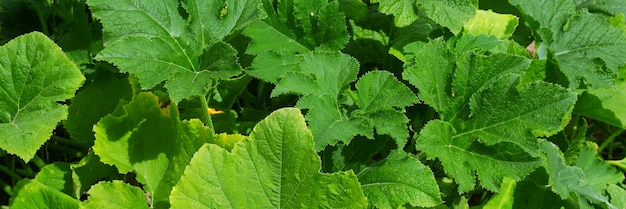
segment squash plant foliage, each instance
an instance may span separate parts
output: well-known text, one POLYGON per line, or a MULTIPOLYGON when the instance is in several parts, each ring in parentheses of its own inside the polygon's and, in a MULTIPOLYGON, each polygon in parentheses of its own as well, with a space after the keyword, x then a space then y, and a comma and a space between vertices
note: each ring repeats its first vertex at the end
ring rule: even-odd
POLYGON ((620 0, 479 0, 74 0, 10 0, 0 4, 0 102, 0 203, 11 208, 604 208, 626 208, 626 188, 623 183, 626 166, 626 69, 626 1, 620 0), (15 18, 26 13, 37 19, 15 18))

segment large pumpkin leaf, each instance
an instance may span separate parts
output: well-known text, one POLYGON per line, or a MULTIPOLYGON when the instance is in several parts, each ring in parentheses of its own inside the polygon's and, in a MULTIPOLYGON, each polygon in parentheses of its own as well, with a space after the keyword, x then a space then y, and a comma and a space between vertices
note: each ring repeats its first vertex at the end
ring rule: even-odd
POLYGON ((170 197, 172 208, 364 208, 367 204, 355 175, 351 171, 331 174, 319 173, 321 167, 319 158, 313 150, 313 138, 310 131, 306 127, 304 120, 298 109, 287 108, 275 111, 256 126, 248 138, 238 142, 230 152, 213 144, 206 144, 196 153, 179 182, 174 188, 170 197))
POLYGON ((102 21, 103 27, 103 36, 105 48, 97 55, 95 59, 108 61, 118 66, 122 72, 130 72, 138 77, 143 89, 149 89, 165 81, 165 85, 174 101, 178 102, 193 95, 205 95, 216 79, 225 79, 239 74, 242 70, 237 62, 236 49, 221 40, 226 36, 241 29, 255 20, 263 17, 263 12, 259 8, 261 2, 254 0, 228 0, 224 1, 194 0, 183 1, 183 6, 188 13, 187 24, 179 11, 179 2, 175 0, 160 1, 156 2, 147 0, 134 1, 124 0, 90 0, 87 1, 94 16, 102 21))
POLYGON ((459 183, 459 192, 465 192, 474 188, 476 175, 484 188, 497 192, 504 177, 520 180, 539 165, 537 136, 552 136, 564 127, 576 101, 575 93, 554 85, 543 82, 535 82, 518 87, 520 75, 529 62, 521 57, 505 54, 493 54, 488 56, 469 51, 458 55, 450 51, 442 41, 436 40, 411 52, 403 76, 420 90, 420 97, 425 103, 430 105, 441 114, 441 120, 430 121, 421 131, 416 146, 430 158, 438 158, 442 162, 445 171, 459 183), (438 66, 438 70, 422 67, 426 63, 430 66, 438 66))
POLYGON ((51 135, 58 122, 67 118, 68 107, 58 103, 73 97, 75 92, 85 79, 75 64, 70 61, 59 47, 42 33, 35 32, 15 38, 0 48, 0 147, 10 153, 18 156, 25 161, 30 161, 38 150, 51 135))

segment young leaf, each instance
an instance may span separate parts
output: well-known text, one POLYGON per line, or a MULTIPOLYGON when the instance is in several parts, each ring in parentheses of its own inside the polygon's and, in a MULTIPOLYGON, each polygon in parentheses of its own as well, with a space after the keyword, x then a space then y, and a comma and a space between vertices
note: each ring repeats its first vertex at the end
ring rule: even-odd
POLYGON ((475 1, 471 0, 373 0, 372 3, 380 3, 380 12, 387 14, 393 14, 395 25, 399 27, 404 27, 409 25, 419 18, 417 9, 423 9, 427 16, 429 18, 441 25, 447 27, 454 33, 459 33, 465 22, 474 16, 475 9, 475 1))
POLYGON ((53 130, 61 120, 66 119, 68 112, 68 106, 57 103, 73 97, 75 92, 85 80, 78 68, 71 62, 57 45, 42 33, 34 32, 15 38, 0 48, 0 99, 0 137, 0 147, 10 153, 18 156, 25 161, 30 161, 41 146, 49 139, 53 130))
POLYGON ((354 173, 348 172, 329 174, 319 173, 320 167, 320 159, 312 149, 313 144, 311 132, 307 128, 304 119, 298 110, 293 108, 279 109, 255 126, 249 137, 236 143, 235 147, 229 152, 215 145, 209 144, 204 145, 194 156, 179 182, 174 188, 170 197, 172 208, 300 208, 304 207, 319 208, 364 208, 367 204, 354 173))
POLYGON ((357 174, 360 183, 364 193, 368 198, 372 204, 378 208, 398 208, 398 206, 408 203, 413 206, 424 207, 433 207, 442 203, 438 186, 431 170, 415 158, 405 153, 399 151, 391 153, 389 157, 381 162, 372 166, 366 168, 357 174))
POLYGON ((463 25, 464 33, 467 34, 479 35, 481 34, 494 36, 500 39, 507 39, 512 36, 518 24, 518 17, 508 14, 499 14, 492 11, 477 10, 475 16, 463 25))
POLYGON ((95 153, 100 157, 102 162, 116 166, 120 173, 135 171, 139 181, 144 184, 146 189, 152 197, 151 205, 160 206, 166 206, 170 191, 182 174, 185 166, 189 163, 191 157, 203 144, 212 140, 212 131, 196 119, 181 122, 178 117, 178 110, 176 104, 160 103, 158 97, 150 93, 140 93, 128 104, 124 106, 123 114, 117 116, 109 115, 101 119, 94 127, 96 138, 95 144, 93 148, 95 153))
POLYGON ((248 0, 206 1, 207 0, 186 1, 185 7, 190 15, 186 21, 190 22, 189 28, 179 13, 178 1, 172 0, 162 1, 156 4, 151 1, 143 0, 130 2, 122 0, 91 0, 87 1, 94 16, 101 20, 103 27, 105 49, 97 55, 95 59, 108 61, 118 66, 122 72, 129 72, 137 76, 143 89, 149 89, 164 81, 170 95, 175 103, 194 95, 205 95, 215 79, 231 77, 240 73, 242 69, 237 63, 236 51, 229 45, 220 41, 225 36, 259 18, 263 15, 261 10, 255 9, 259 7, 259 1, 248 0), (218 8, 222 8, 222 2, 233 6, 227 7, 227 17, 218 20, 218 8))
POLYGON ((148 209, 148 204, 146 201, 146 196, 140 188, 132 186, 120 181, 114 181, 110 182, 102 182, 95 185, 88 191, 89 197, 86 201, 80 203, 80 209, 108 209, 125 208, 148 209))
POLYGON ((69 165, 64 163, 55 163, 46 166, 36 175, 35 179, 24 179, 17 184, 14 189, 15 194, 10 200, 9 207, 19 209, 45 208, 56 209, 61 209, 78 208, 80 201, 76 199, 72 198, 73 190, 71 181, 69 165))

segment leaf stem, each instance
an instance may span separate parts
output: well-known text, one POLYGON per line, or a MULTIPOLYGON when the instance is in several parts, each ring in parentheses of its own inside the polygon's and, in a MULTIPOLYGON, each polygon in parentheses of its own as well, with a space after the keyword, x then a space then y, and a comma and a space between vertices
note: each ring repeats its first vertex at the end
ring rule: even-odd
POLYGON ((612 143, 617 136, 621 135, 624 131, 623 129, 614 132, 604 141, 602 143, 599 147, 598 152, 600 153, 608 146, 612 143))
POLYGON ((87 148, 87 145, 83 143, 73 140, 58 136, 54 135, 52 137, 51 135, 51 140, 59 143, 60 144, 77 147, 80 148, 87 148))
POLYGON ((210 116, 208 112, 208 105, 207 98, 206 96, 202 96, 200 99, 200 104, 203 111, 201 111, 202 114, 200 119, 201 119, 202 122, 214 132, 214 128, 211 117, 210 116))
POLYGON ((40 168, 38 169, 43 169, 43 167, 45 167, 47 165, 39 156, 35 155, 31 161, 32 162, 38 167, 40 168))
POLYGON ((4 181, 5 180, 0 179, 0 186, 4 192, 10 196, 13 196, 11 185, 10 185, 4 181))
POLYGON ((6 166, 2 165, 0 165, 0 171, 1 171, 5 173, 11 177, 14 181, 18 181, 22 179, 19 175, 12 170, 6 166))
POLYGON ((357 104, 359 99, 357 95, 350 89, 347 89, 346 91, 347 93, 354 102, 356 104, 357 104))

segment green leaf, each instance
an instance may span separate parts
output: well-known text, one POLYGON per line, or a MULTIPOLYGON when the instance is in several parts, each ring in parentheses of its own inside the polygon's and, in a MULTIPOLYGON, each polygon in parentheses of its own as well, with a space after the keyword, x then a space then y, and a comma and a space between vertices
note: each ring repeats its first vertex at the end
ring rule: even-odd
POLYGON ((472 189, 475 184, 474 170, 484 188, 493 191, 497 191, 504 176, 519 180, 533 170, 540 163, 535 157, 538 153, 537 137, 553 135, 562 129, 568 121, 576 99, 575 93, 554 85, 543 82, 534 82, 518 87, 520 76, 530 63, 525 58, 507 54, 492 54, 487 56, 471 51, 457 55, 451 52, 443 41, 439 39, 418 48, 409 48, 409 53, 403 77, 418 88, 420 99, 432 107, 440 114, 441 120, 432 121, 423 128, 416 144, 417 149, 422 150, 430 158, 440 158, 445 170, 459 185, 459 192, 463 193, 472 189), (505 153, 495 150, 508 150, 505 153), (440 69, 433 72, 433 68, 440 69))
POLYGON ((610 194, 611 198, 611 204, 615 205, 618 208, 622 208, 626 207, 626 190, 622 187, 612 184, 607 188, 607 192, 610 194))
POLYGON ((47 208, 55 209, 56 208, 61 209, 78 208, 80 201, 69 196, 73 193, 72 181, 70 176, 71 174, 68 164, 62 163, 55 163, 46 166, 38 173, 34 179, 24 179, 17 184, 14 189, 14 195, 10 200, 9 207, 18 209, 47 208))
POLYGON ((293 108, 287 108, 275 111, 257 125, 247 139, 238 142, 230 152, 211 144, 204 145, 194 156, 181 179, 174 188, 170 197, 172 208, 298 208, 306 207, 319 208, 362 208, 368 205, 354 173, 346 172, 330 174, 319 173, 320 167, 320 159, 312 149, 313 144, 311 132, 307 129, 303 118, 298 110, 293 108))
POLYGON ((350 83, 356 80, 359 67, 358 61, 346 54, 335 52, 314 51, 304 55, 303 60, 300 64, 300 71, 286 74, 283 79, 281 79, 276 87, 272 92, 272 96, 277 96, 289 92, 303 95, 314 94, 318 94, 339 95, 343 89, 348 88, 350 83))
POLYGON ((82 159, 77 163, 70 165, 70 167, 72 174, 73 185, 75 189, 74 194, 74 198, 80 198, 83 193, 89 189, 91 185, 105 178, 113 176, 118 173, 116 169, 113 166, 107 165, 101 162, 99 157, 90 152, 87 156, 82 159))
POLYGON ((93 83, 87 84, 71 101, 69 108, 69 114, 67 120, 63 121, 64 128, 67 130, 73 140, 89 145, 93 145, 94 137, 93 127, 101 118, 114 111, 118 106, 131 99, 132 91, 128 79, 118 79, 111 75, 105 75, 95 79, 93 83))
MULTIPOLYGON (((598 186, 598 184, 613 182, 616 179, 606 178, 599 178, 601 182, 591 183, 593 181, 598 181, 592 178, 597 176, 602 173, 591 169, 596 169, 600 168, 600 171, 605 171, 610 168, 600 160, 587 157, 590 153, 584 154, 590 150, 584 151, 587 148, 583 148, 582 160, 585 168, 566 165, 562 154, 557 146, 548 141, 542 140, 540 146, 542 156, 545 160, 543 166, 546 170, 549 177, 549 182, 552 187, 552 191, 556 193, 563 199, 574 197, 580 199, 579 204, 589 201, 592 203, 603 203, 609 208, 613 209, 615 208, 603 194, 604 193, 593 188, 598 186)), ((601 186, 606 188, 607 184, 601 186)), ((610 172, 615 174, 615 171, 610 172)))
POLYGON ((441 162, 447 174, 451 176, 459 185, 458 189, 459 193, 463 193, 472 190, 476 184, 475 175, 477 175, 482 187, 492 191, 498 191, 504 177, 508 177, 518 181, 535 169, 541 162, 536 158, 534 158, 514 144, 505 142, 500 143, 493 145, 487 145, 464 138, 455 129, 451 124, 443 121, 435 120, 428 123, 421 131, 417 143, 417 148, 425 153, 429 159, 438 158, 441 162))
POLYGON ((258 0, 213 0, 209 1, 203 0, 184 0, 182 5, 190 16, 187 20, 188 25, 194 35, 202 46, 206 46, 216 41, 221 40, 228 35, 241 30, 256 20, 265 16, 261 10, 261 6, 258 0))
POLYGON ((405 153, 399 151, 391 153, 389 157, 381 162, 372 166, 366 168, 359 172, 357 176, 364 193, 375 207, 380 208, 398 208, 398 206, 408 203, 413 206, 424 207, 432 207, 442 203, 439 188, 431 170, 415 158, 405 153))
POLYGON ((477 136, 481 142, 491 145, 501 142, 509 142, 517 145, 532 155, 536 155, 537 149, 536 136, 548 136, 554 134, 563 128, 576 100, 576 96, 573 92, 542 82, 535 82, 516 89, 521 74, 530 63, 526 58, 505 54, 494 54, 487 56, 470 52, 463 53, 457 57, 447 49, 443 41, 437 41, 425 45, 422 49, 414 53, 413 58, 405 67, 403 77, 420 90, 420 98, 440 113, 442 120, 451 122, 462 138, 469 139, 477 136), (433 67, 437 67, 438 71, 429 70, 433 67), (433 66, 428 68, 420 66, 433 66))
POLYGON ((79 205, 81 209, 108 209, 125 208, 148 209, 148 204, 146 201, 146 196, 140 188, 129 185, 121 181, 114 181, 110 182, 102 182, 95 185, 88 191, 90 197, 79 205))
POLYGON ((18 156, 25 161, 30 161, 41 146, 49 139, 53 130, 61 120, 66 119, 68 112, 68 107, 58 103, 73 97, 75 92, 85 80, 78 68, 71 62, 57 45, 43 34, 38 32, 34 32, 15 38, 0 48, 0 99, 0 137, 0 147, 10 153, 18 156))
POLYGON ((406 86, 396 79, 393 74, 387 71, 371 71, 362 76, 356 84, 358 98, 357 103, 359 109, 368 112, 374 112, 385 109, 390 109, 395 107, 402 108, 413 105, 418 102, 418 100, 414 93, 406 86))
POLYGON ((622 128, 626 128, 626 106, 623 105, 626 104, 626 81, 617 81, 616 86, 607 88, 590 89, 580 94, 580 98, 576 105, 574 112, 593 119, 598 120, 611 125, 622 128))
POLYGON ((145 0, 128 2, 124 0, 91 0, 87 1, 94 16, 102 21, 105 47, 96 57, 97 60, 104 60, 112 63, 119 67, 122 72, 129 72, 138 78, 143 89, 149 89, 164 81, 167 88, 175 103, 194 95, 205 95, 209 87, 213 84, 213 80, 232 76, 241 73, 241 68, 237 63, 236 51, 229 45, 220 41, 227 35, 231 34, 263 16, 262 11, 258 9, 260 2, 252 0, 204 1, 185 1, 185 8, 189 15, 187 19, 188 26, 179 13, 178 1, 171 0, 163 1, 158 4, 145 0), (222 3, 233 6, 227 7, 226 16, 219 20, 222 3))
POLYGON ((212 131, 205 126, 196 118, 189 121, 179 121, 177 107, 174 103, 169 104, 159 101, 158 97, 150 93, 140 93, 128 104, 124 106, 124 110, 121 115, 109 115, 100 120, 94 128, 96 135, 96 140, 93 148, 96 154, 100 157, 102 162, 114 165, 121 174, 133 171, 137 174, 138 181, 146 185, 145 190, 149 192, 152 197, 152 206, 166 206, 171 189, 182 175, 184 168, 190 161, 192 156, 203 144, 212 140, 212 131))
POLYGON ((490 10, 487 11, 483 10, 477 10, 474 17, 464 24, 463 28, 465 33, 470 34, 478 35, 482 34, 494 36, 500 39, 507 39, 512 36, 518 24, 518 17, 508 14, 499 14, 494 12, 490 10))
POLYGON ((395 78, 392 73, 385 71, 371 71, 362 76, 356 84, 358 101, 356 103, 363 116, 371 119, 372 124, 376 129, 379 134, 387 134, 396 140, 398 147, 403 148, 409 136, 407 125, 409 120, 402 112, 393 108, 404 108, 412 105, 418 102, 418 99, 412 91, 406 86, 395 78))
POLYGON ((584 10, 576 12, 576 6, 572 0, 548 1, 542 1, 534 0, 530 1, 510 0, 515 5, 526 14, 531 21, 531 26, 544 42, 547 48, 559 65, 559 69, 565 74, 570 88, 579 88, 582 79, 587 86, 591 86, 595 88, 612 86, 614 80, 620 67, 626 63, 626 33, 619 27, 611 25, 608 17, 598 14, 592 14, 584 10))
POLYGON ((305 1, 296 1, 290 0, 284 1, 262 0, 265 12, 268 14, 268 18, 262 21, 256 21, 243 30, 243 34, 253 39, 247 48, 246 53, 258 56, 253 61, 251 69, 245 71, 252 76, 276 84, 279 78, 287 72, 297 71, 297 64, 303 58, 297 54, 304 54, 316 48, 332 51, 342 49, 348 42, 349 38, 345 21, 346 17, 339 9, 338 1, 315 0, 305 1))
POLYGON ((517 182, 513 179, 505 177, 501 186, 498 194, 494 195, 484 206, 483 209, 509 209, 513 208, 513 204, 515 201, 514 196, 517 182))
POLYGON ((448 27, 454 34, 459 33, 464 24, 471 18, 473 17, 476 9, 475 7, 476 1, 470 0, 398 0, 373 0, 372 3, 379 3, 380 5, 379 9, 382 13, 394 15, 394 22, 397 27, 405 27, 416 21, 419 17, 418 10, 422 9, 428 18, 445 27, 448 27))
POLYGON ((596 193, 603 193, 607 189, 608 185, 620 183, 625 179, 624 174, 613 167, 609 166, 603 159, 598 156, 598 147, 595 143, 589 142, 585 142, 580 149, 574 165, 581 168, 585 176, 584 176, 590 188, 596 193))
POLYGON ((341 141, 347 144, 354 136, 359 135, 365 136, 369 138, 373 138, 372 129, 366 118, 360 116, 352 117, 346 117, 341 111, 337 99, 325 94, 323 95, 310 95, 302 97, 298 102, 296 107, 309 110, 308 111, 306 118, 310 125, 311 132, 313 133, 315 143, 314 144, 314 150, 319 151, 329 145, 331 146, 336 144, 341 141))
POLYGON ((348 18, 356 20, 360 20, 365 18, 369 13, 368 5, 362 1, 360 0, 338 0, 341 10, 345 13, 348 18))
POLYGON ((339 9, 339 5, 338 1, 316 0, 303 1, 293 0, 282 1, 270 0, 262 0, 264 9, 268 16, 265 20, 256 22, 244 29, 243 33, 251 38, 252 42, 248 48, 246 53, 257 55, 265 51, 283 49, 302 53, 315 48, 319 47, 331 50, 337 50, 342 48, 347 44, 349 37, 346 29, 345 16, 339 9))
POLYGON ((303 56, 295 54, 294 51, 284 50, 269 50, 256 56, 252 64, 251 69, 248 69, 244 72, 249 75, 267 82, 278 84, 278 80, 286 74, 286 73, 291 72, 299 71, 299 64, 303 61, 303 56))

